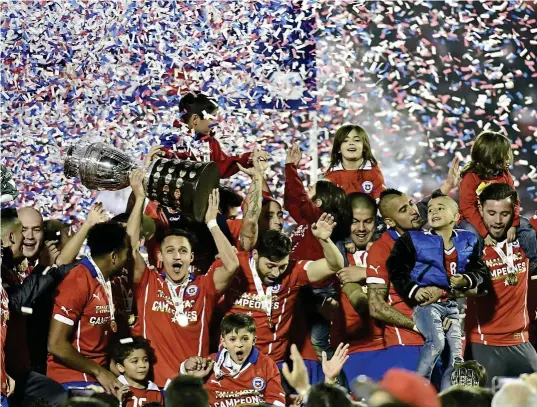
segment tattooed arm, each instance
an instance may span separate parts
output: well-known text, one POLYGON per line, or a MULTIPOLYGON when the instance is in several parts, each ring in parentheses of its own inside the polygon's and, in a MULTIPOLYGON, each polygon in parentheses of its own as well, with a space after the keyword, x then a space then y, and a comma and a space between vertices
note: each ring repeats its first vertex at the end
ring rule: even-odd
POLYGON ((241 250, 246 251, 252 250, 256 244, 258 236, 258 222, 262 207, 262 194, 264 177, 263 175, 268 166, 265 154, 263 152, 259 152, 256 145, 253 155, 253 168, 246 169, 241 167, 241 170, 249 175, 252 179, 252 183, 245 199, 244 208, 244 212, 239 240, 240 242, 241 250))
POLYGON ((392 325, 396 327, 413 330, 415 326, 413 320, 389 305, 386 301, 388 291, 388 287, 384 284, 368 284, 368 293, 369 311, 371 316, 383 322, 388 325, 392 325))

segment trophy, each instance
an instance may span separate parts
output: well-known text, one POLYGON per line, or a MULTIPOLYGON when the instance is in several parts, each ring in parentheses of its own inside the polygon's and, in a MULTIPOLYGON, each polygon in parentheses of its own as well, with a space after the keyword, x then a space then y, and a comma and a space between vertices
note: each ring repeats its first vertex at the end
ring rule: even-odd
MULTIPOLYGON (((197 221, 203 222, 207 208, 209 195, 213 189, 219 187, 219 172, 215 162, 197 162, 185 160, 172 160, 160 158, 153 161, 146 170, 144 181, 144 188, 148 198, 158 202, 167 207, 186 213, 192 214, 197 221)), ((98 142, 87 145, 75 145, 68 148, 64 162, 64 174, 70 178, 75 177, 80 179, 82 184, 90 189, 103 190, 119 190, 129 186, 129 173, 139 167, 138 163, 121 150, 98 142)))

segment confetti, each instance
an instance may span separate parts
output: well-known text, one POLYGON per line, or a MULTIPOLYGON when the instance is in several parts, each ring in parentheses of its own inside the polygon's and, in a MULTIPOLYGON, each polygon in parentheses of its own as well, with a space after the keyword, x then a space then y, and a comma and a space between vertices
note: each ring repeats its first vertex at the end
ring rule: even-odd
MULTIPOLYGON (((524 213, 533 214, 536 200, 534 169, 537 158, 537 113, 534 105, 537 51, 535 36, 536 11, 534 1, 464 2, 301 1, 212 2, 155 0, 140 2, 127 0, 97 1, 35 1, 5 0, 1 7, 6 17, 1 28, 3 69, 1 98, 5 111, 2 123, 2 163, 11 171, 19 193, 15 205, 37 207, 46 217, 63 218, 70 224, 83 220, 98 191, 89 191, 76 180, 64 178, 60 156, 70 144, 99 140, 117 146, 139 160, 155 144, 173 145, 189 132, 178 124, 180 94, 201 90, 213 97, 219 106, 213 130, 228 155, 251 151, 256 141, 272 156, 267 178, 277 197, 282 199, 285 150, 294 141, 309 153, 309 137, 317 137, 320 172, 327 168, 332 137, 339 126, 347 122, 359 123, 367 130, 388 186, 395 186, 417 197, 432 191, 446 178, 448 164, 455 153, 467 162, 472 139, 485 128, 495 129, 511 137, 518 159, 511 171, 518 181, 524 213)), ((244 193, 250 180, 242 173, 225 182, 244 193)), ((302 164, 304 181, 311 180, 312 155, 308 153, 302 164)))

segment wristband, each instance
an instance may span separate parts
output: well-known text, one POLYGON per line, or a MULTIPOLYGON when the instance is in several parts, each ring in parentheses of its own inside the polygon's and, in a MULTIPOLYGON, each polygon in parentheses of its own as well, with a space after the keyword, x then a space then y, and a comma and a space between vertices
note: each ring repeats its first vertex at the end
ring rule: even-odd
POLYGON ((207 226, 209 229, 210 230, 215 227, 218 227, 218 224, 216 220, 214 219, 213 219, 208 222, 207 221, 207 226))

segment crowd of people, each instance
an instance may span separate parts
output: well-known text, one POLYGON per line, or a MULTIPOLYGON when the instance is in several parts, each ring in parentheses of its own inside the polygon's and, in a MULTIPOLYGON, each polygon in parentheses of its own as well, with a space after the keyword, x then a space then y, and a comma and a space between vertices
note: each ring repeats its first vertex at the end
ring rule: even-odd
POLYGON ((344 406, 537 406, 536 300, 528 293, 537 286, 531 276, 537 274, 537 219, 520 217, 519 200, 509 168, 513 158, 509 138, 499 133, 484 130, 473 142, 470 162, 461 168, 454 157, 442 186, 418 202, 385 182, 364 128, 345 124, 334 135, 330 166, 323 179, 306 188, 300 174, 301 151, 297 144, 287 150, 284 202, 274 199, 263 174, 270 164, 269 154, 259 148, 235 158, 225 154, 210 130, 217 105, 202 93, 185 95, 181 100, 182 121, 192 131, 172 147, 154 146, 146 156, 146 165, 161 157, 217 162, 222 186, 211 193, 204 222, 146 198, 143 169, 130 172, 131 197, 124 212, 111 218, 101 203, 95 203, 76 233, 58 219, 44 219, 37 208, 17 208, 4 203, 1 215, 2 263, 1 314, 1 406, 90 406, 121 405, 126 407, 271 405, 344 406), (240 170, 252 178, 249 191, 234 191, 225 181, 240 170), (291 232, 284 233, 284 210, 294 222, 291 232))

